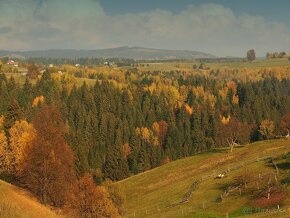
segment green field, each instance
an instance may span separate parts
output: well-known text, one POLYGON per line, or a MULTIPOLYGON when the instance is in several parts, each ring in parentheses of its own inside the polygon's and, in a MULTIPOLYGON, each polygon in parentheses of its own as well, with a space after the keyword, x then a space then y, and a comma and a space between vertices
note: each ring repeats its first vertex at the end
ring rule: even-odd
MULTIPOLYGON (((278 59, 258 59, 252 62, 244 61, 237 61, 231 60, 219 62, 213 62, 209 61, 204 63, 205 66, 211 68, 209 69, 228 68, 250 68, 254 69, 259 68, 280 67, 285 67, 290 66, 290 61, 286 58, 282 58, 278 59)), ((143 71, 161 71, 182 70, 191 70, 193 69, 193 65, 199 66, 200 62, 198 61, 182 61, 178 62, 171 62, 149 63, 143 63, 142 66, 141 66, 137 68, 143 71)))
POLYGON ((280 59, 258 59, 252 62, 250 62, 244 61, 246 62, 238 61, 232 61, 221 63, 208 63, 207 65, 212 68, 221 68, 225 67, 234 68, 260 68, 277 67, 281 67, 290 66, 290 61, 286 58, 282 58, 280 59))
MULTIPOLYGON (((127 213, 125 217, 227 217, 225 216, 233 217, 244 216, 250 213, 248 207, 250 200, 248 196, 233 195, 228 197, 223 202, 217 202, 217 198, 223 191, 226 185, 236 176, 244 172, 253 172, 254 175, 269 173, 275 173, 274 168, 269 166, 264 158, 273 157, 290 152, 290 140, 275 140, 271 141, 259 142, 236 148, 233 153, 229 153, 227 148, 212 151, 169 163, 160 167, 132 177, 119 182, 120 186, 124 188, 127 198, 127 202, 125 206, 127 209, 127 213), (201 181, 198 189, 193 192, 189 202, 171 207, 169 207, 181 201, 184 195, 189 189, 193 182, 198 180, 201 181), (220 179, 215 179, 216 175, 226 170, 230 170, 226 178, 220 179)), ((272 211, 276 217, 287 217, 287 210, 290 205, 289 194, 289 185, 288 187, 288 198, 280 211, 272 211)), ((267 213, 259 213, 253 217, 262 217, 267 213)), ((289 173, 289 170, 282 175, 289 173)))

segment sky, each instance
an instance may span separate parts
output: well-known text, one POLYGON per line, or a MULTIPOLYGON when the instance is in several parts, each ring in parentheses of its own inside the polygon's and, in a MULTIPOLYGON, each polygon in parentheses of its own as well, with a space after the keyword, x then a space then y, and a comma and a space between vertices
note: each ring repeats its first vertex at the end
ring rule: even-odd
POLYGON ((244 57, 248 49, 255 49, 258 56, 265 56, 266 52, 283 51, 290 52, 290 0, 150 0, 44 0, 0 0, 0 50, 35 50, 58 49, 96 49, 111 48, 123 46, 137 46, 153 48, 203 51, 218 56, 235 56, 244 57))

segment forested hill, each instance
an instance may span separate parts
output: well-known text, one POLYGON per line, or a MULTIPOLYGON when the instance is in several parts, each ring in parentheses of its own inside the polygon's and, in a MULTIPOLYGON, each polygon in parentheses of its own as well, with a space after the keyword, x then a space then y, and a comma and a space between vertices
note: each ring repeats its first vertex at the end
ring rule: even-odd
POLYGON ((133 59, 152 60, 159 59, 157 60, 180 59, 188 59, 211 58, 216 58, 213 55, 201 52, 196 51, 180 50, 171 50, 157 49, 137 47, 119 47, 117 48, 106 49, 88 50, 59 49, 52 50, 34 51, 13 52, 11 51, 0 51, 0 56, 9 56, 17 58, 65 58, 69 59, 86 58, 124 58, 133 59))
POLYGON ((19 86, 13 79, 8 79, 1 73, 0 93, 1 101, 0 112, 4 120, 4 130, 10 138, 10 130, 16 121, 25 119, 30 123, 34 120, 43 120, 37 116, 42 104, 58 105, 51 111, 60 110, 67 127, 66 140, 74 152, 76 163, 77 172, 81 174, 88 172, 99 172, 95 175, 100 178, 109 178, 113 180, 119 180, 140 172, 153 168, 169 161, 192 155, 196 153, 232 143, 244 144, 256 140, 271 138, 277 135, 285 135, 289 127, 290 105, 290 79, 280 79, 266 74, 263 80, 243 82, 235 81, 216 80, 209 77, 189 75, 180 76, 178 72, 172 72, 160 77, 147 73, 143 75, 132 71, 116 74, 114 78, 120 82, 109 82, 108 76, 112 78, 113 74, 99 74, 97 82, 92 86, 85 84, 78 87, 72 84, 74 80, 66 75, 61 76, 48 71, 33 85, 27 80, 23 86, 19 86))

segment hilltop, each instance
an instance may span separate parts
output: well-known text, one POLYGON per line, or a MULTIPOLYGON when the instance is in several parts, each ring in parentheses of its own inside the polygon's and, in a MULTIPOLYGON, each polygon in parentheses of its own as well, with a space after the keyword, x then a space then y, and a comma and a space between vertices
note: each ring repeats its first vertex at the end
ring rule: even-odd
POLYGON ((132 47, 124 46, 126 47, 111 48, 107 49, 85 50, 63 49, 56 49, 37 51, 0 51, 0 57, 7 56, 14 58, 66 58, 70 59, 83 58, 121 58, 149 60, 157 60, 184 59, 188 59, 211 58, 215 58, 215 56, 210 54, 196 51, 180 50, 172 50, 158 49, 138 47, 132 47))
POLYGON ((62 216, 58 215, 50 209, 44 206, 35 198, 27 191, 19 188, 15 186, 0 180, 0 218, 13 218, 17 217, 26 218, 36 218, 40 217, 45 218, 55 218, 62 216))
MULTIPOLYGON (((237 193, 230 194, 221 201, 219 198, 236 177, 241 174, 250 173, 253 179, 258 179, 255 177, 275 174, 275 169, 270 163, 272 157, 281 167, 279 176, 286 184, 288 197, 279 211, 272 210, 276 217, 287 217, 287 210, 290 205, 289 196, 289 169, 290 157, 288 152, 290 151, 290 140, 274 140, 270 141, 259 142, 236 148, 233 153, 229 153, 227 148, 204 153, 172 162, 157 168, 129 178, 119 182, 126 192, 127 200, 126 208, 128 209, 126 217, 226 217, 227 213, 231 217, 241 217, 257 212, 250 203, 253 201, 252 196, 243 192, 241 196, 237 193), (220 174, 224 174, 226 176, 220 179, 214 178, 220 174), (283 155, 288 154, 286 159, 283 155), (281 154, 283 163, 280 163, 281 159, 281 154)), ((263 217, 264 213, 257 213, 256 217, 263 217)), ((260 212, 265 210, 260 209, 260 212)))

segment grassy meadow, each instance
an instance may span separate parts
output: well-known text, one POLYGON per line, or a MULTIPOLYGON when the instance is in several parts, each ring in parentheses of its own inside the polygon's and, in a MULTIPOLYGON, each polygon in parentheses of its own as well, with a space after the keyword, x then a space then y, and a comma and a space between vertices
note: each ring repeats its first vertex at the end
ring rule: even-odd
MULTIPOLYGON (((251 200, 248 196, 235 194, 230 196, 221 202, 217 202, 218 197, 229 183, 238 175, 245 172, 252 172, 253 177, 261 174, 274 173, 275 169, 268 164, 266 160, 262 160, 262 157, 266 157, 280 155, 290 151, 290 140, 274 140, 272 141, 258 142, 234 149, 233 153, 229 153, 227 148, 204 153, 195 156, 172 162, 157 168, 129 178, 119 182, 119 184, 125 191, 127 198, 127 202, 125 206, 127 209, 127 213, 125 217, 227 217, 225 216, 234 217, 243 216, 250 212, 247 208, 251 200), (198 189, 192 193, 188 203, 172 206, 181 201, 181 200, 193 182, 199 180, 201 181, 198 189), (214 177, 225 170, 229 170, 226 177, 222 179, 215 179, 214 177)), ((287 199, 280 215, 277 212, 277 217, 287 217, 286 209, 290 206, 290 199, 287 199)), ((261 212, 259 217, 263 217, 261 212)), ((290 190, 288 186, 288 195, 290 190)))
POLYGON ((22 189, 0 180, 0 218, 56 218, 62 216, 58 215, 50 209, 44 206, 34 197, 28 192, 22 189))
MULTIPOLYGON (((211 68, 209 69, 231 68, 246 68, 255 69, 259 68, 280 67, 285 67, 290 66, 290 61, 286 58, 279 58, 275 59, 258 59, 252 62, 244 61, 238 61, 232 60, 217 62, 204 62, 205 66, 211 68)), ((147 63, 143 63, 137 68, 142 71, 161 71, 182 70, 191 70, 193 69, 193 65, 199 66, 200 62, 198 61, 181 61, 177 62, 167 62, 147 63)))

